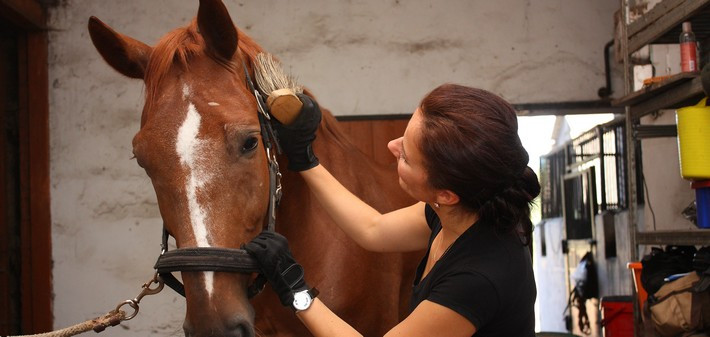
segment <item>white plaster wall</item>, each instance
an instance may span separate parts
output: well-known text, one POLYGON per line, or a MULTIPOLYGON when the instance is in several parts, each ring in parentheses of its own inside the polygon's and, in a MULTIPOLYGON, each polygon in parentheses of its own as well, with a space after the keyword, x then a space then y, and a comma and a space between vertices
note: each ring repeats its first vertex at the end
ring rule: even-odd
POLYGON ((537 288, 536 312, 540 313, 536 325, 539 331, 554 332, 566 332, 563 313, 567 304, 567 287, 565 279, 565 265, 564 260, 565 256, 562 252, 563 228, 564 222, 562 217, 545 219, 536 225, 533 234, 533 264, 537 288), (541 240, 544 231, 546 244, 545 257, 543 254, 541 240))
MULTIPOLYGON (((642 140, 642 152, 644 176, 647 188, 646 204, 644 208, 644 222, 640 222, 639 230, 683 230, 697 228, 694 224, 682 217, 681 213, 695 198, 694 192, 690 187, 690 182, 681 178, 677 138, 673 137, 655 138, 642 140)), ((675 125, 675 110, 663 110, 658 114, 647 115, 641 119, 641 124, 648 125, 675 125)))
MULTIPOLYGON (((490 89, 517 103, 595 99, 597 88, 604 84, 602 47, 612 36, 612 14, 618 6, 618 0, 536 1, 507 0, 491 1, 448 0, 430 1, 229 1, 225 2, 237 24, 290 67, 299 78, 317 94, 322 104, 338 115, 409 113, 425 93, 442 82, 456 82, 490 89)), ((141 284, 152 276, 152 266, 158 254, 161 222, 150 180, 131 158, 131 140, 138 127, 143 98, 143 84, 120 76, 105 64, 91 45, 86 28, 88 17, 94 14, 121 32, 152 45, 171 28, 184 25, 196 14, 197 1, 156 0, 146 1, 62 0, 60 6, 50 9, 49 59, 50 75, 51 178, 53 254, 54 311, 56 328, 70 325, 112 310, 119 301, 137 296, 141 284)), ((143 300, 138 317, 106 332, 102 336, 180 335, 185 302, 169 290, 143 300)))

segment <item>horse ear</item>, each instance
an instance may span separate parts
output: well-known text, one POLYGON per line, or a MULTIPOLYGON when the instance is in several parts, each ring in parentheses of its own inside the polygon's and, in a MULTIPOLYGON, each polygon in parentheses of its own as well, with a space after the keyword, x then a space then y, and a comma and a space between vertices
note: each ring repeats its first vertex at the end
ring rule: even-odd
POLYGON ((89 20, 88 27, 91 39, 95 47, 107 63, 121 74, 133 78, 143 79, 150 55, 152 51, 151 47, 141 42, 117 32, 97 18, 92 16, 89 20))
POLYGON ((226 60, 230 60, 236 51, 238 43, 238 33, 226 8, 221 0, 200 0, 200 4, 197 17, 197 22, 200 32, 209 48, 219 56, 226 60))

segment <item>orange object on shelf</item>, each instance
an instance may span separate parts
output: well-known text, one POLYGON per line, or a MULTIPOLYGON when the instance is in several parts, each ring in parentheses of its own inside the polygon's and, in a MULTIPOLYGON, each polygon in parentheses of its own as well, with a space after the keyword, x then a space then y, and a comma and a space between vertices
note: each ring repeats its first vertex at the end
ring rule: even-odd
POLYGON ((631 270, 633 274, 634 278, 634 284, 638 297, 639 307, 640 311, 643 311, 643 306, 648 296, 641 282, 642 264, 641 262, 631 262, 627 264, 627 268, 631 270))
POLYGON ((643 80, 643 85, 644 87, 649 86, 653 84, 656 84, 661 83, 666 80, 672 77, 672 75, 666 75, 664 76, 659 76, 648 78, 643 80))

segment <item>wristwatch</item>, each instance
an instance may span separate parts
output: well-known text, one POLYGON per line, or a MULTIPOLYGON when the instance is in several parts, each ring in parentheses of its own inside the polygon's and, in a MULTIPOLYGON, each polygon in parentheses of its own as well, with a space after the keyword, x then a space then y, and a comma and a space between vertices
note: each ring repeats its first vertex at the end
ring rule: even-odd
POLYGON ((315 299, 319 292, 316 288, 311 288, 313 289, 308 289, 296 292, 294 295, 293 307, 296 312, 303 311, 309 308, 313 302, 313 299, 315 299))

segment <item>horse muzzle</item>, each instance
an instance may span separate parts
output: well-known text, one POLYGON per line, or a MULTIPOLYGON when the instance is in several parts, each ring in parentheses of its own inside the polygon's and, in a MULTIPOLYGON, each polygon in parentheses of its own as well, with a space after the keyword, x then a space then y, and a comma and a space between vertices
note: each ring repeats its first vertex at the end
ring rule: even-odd
POLYGON ((201 321, 199 326, 191 324, 187 319, 183 325, 183 329, 186 337, 206 337, 211 336, 240 337, 253 337, 255 336, 253 324, 247 320, 238 318, 225 321, 217 322, 201 321))

